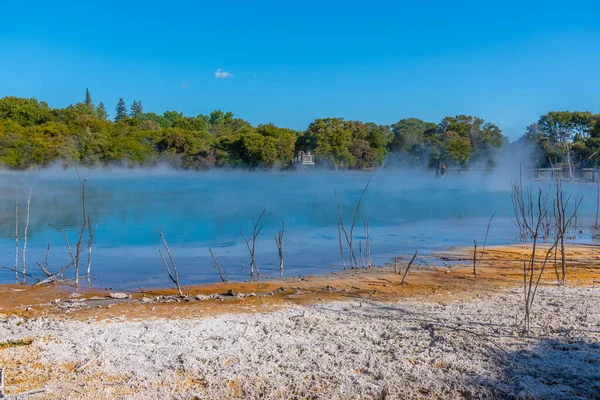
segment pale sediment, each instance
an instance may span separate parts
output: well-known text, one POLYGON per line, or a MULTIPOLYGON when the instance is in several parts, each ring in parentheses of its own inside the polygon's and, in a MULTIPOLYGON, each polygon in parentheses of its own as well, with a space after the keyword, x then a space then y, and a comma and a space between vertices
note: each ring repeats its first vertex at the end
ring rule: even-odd
POLYGON ((39 387, 47 390, 37 398, 142 399, 189 398, 367 398, 439 398, 522 397, 545 398, 600 398, 600 289, 545 286, 540 289, 534 312, 533 331, 528 337, 519 334, 522 311, 522 291, 517 289, 450 302, 424 302, 412 299, 389 303, 370 300, 334 302, 292 307, 269 313, 234 314, 192 319, 89 322, 40 318, 25 320, 13 317, 0 324, 0 337, 3 341, 33 338, 32 345, 7 348, 0 352, 0 364, 10 365, 6 372, 6 394, 12 394, 39 387))
POLYGON ((327 277, 304 278, 273 282, 235 282, 183 289, 188 297, 170 296, 168 291, 143 292, 130 296, 90 293, 74 296, 57 288, 27 288, 11 286, 0 287, 0 368, 5 366, 5 394, 12 395, 43 388, 33 399, 157 399, 230 398, 301 399, 508 398, 600 398, 600 247, 571 246, 568 250, 568 287, 557 287, 553 267, 546 270, 534 304, 532 330, 527 336, 521 333, 523 316, 522 262, 528 255, 527 246, 488 248, 476 276, 468 266, 469 248, 436 255, 452 263, 452 268, 427 269, 421 266, 410 272, 407 285, 400 285, 401 277, 391 267, 349 271, 327 277))

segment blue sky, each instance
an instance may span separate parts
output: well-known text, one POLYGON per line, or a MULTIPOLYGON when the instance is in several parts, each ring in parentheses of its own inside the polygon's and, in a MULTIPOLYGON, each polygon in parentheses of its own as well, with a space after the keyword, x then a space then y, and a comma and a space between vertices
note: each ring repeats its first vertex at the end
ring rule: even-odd
POLYGON ((40 98, 59 108, 82 100, 87 86, 95 102, 103 101, 112 113, 119 97, 142 100, 146 111, 180 110, 189 116, 220 109, 255 123, 270 123, 303 130, 314 118, 335 116, 387 124, 412 116, 435 122, 447 115, 473 114, 497 124, 514 140, 542 114, 553 109, 600 111, 600 1, 378 1, 361 2, 345 1, 152 1, 56 2, 0 0, 0 96, 13 95, 40 98), (215 77, 218 70, 233 77, 215 77))

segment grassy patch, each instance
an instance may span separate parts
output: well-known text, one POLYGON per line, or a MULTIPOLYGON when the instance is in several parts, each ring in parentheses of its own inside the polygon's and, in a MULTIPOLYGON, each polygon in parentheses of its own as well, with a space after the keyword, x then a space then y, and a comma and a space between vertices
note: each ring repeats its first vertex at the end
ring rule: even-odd
POLYGON ((2 342, 0 342, 0 350, 2 350, 8 348, 22 346, 26 346, 30 345, 34 341, 31 339, 21 339, 17 340, 10 340, 2 342))

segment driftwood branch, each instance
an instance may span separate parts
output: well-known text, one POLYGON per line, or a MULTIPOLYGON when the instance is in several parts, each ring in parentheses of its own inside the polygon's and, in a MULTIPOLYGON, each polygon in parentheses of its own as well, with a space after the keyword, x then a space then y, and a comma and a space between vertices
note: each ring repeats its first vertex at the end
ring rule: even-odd
POLYGON ((224 275, 222 270, 217 260, 212 251, 212 249, 209 249, 209 251, 211 255, 214 262, 216 268, 217 268, 220 275, 221 281, 223 282, 227 281, 227 279, 224 275))
MULTIPOLYGON (((343 219, 343 215, 341 206, 339 202, 338 196, 336 191, 334 191, 334 195, 336 203, 338 209, 339 219, 339 228, 344 233, 344 237, 348 246, 349 250, 349 259, 351 268, 358 268, 358 261, 355 255, 353 248, 353 233, 361 203, 368 188, 372 177, 370 177, 362 192, 358 202, 355 209, 353 216, 353 221, 348 232, 345 227, 343 219)), ((343 259, 343 253, 342 256, 343 259)), ((345 266, 345 260, 344 263, 345 266)))
POLYGON ((245 236, 242 230, 239 231, 244 241, 249 252, 251 258, 250 267, 250 274, 252 278, 255 275, 260 276, 260 271, 255 261, 255 255, 256 241, 263 227, 263 218, 266 211, 265 207, 257 219, 252 218, 253 226, 253 230, 252 235, 249 239, 245 236))
POLYGON ((179 295, 183 297, 183 295, 179 281, 179 278, 177 268, 174 259, 162 232, 163 231, 159 231, 160 236, 170 259, 172 265, 173 273, 172 273, 170 268, 161 250, 159 248, 159 253, 167 271, 169 277, 173 282, 176 285, 179 295))
MULTIPOLYGON (((476 266, 474 263, 474 272, 472 273, 476 274, 476 269, 479 268, 484 256, 489 232, 492 220, 496 214, 495 212, 490 218, 487 226, 486 233, 483 246, 480 257, 477 261, 476 266)), ((475 258, 477 258, 476 255, 475 258)))
POLYGON ((344 271, 346 268, 346 264, 344 255, 343 251, 343 247, 341 233, 342 233, 341 224, 342 223, 338 222, 338 236, 340 252, 341 257, 344 271))
POLYGON ((283 277, 284 265, 283 243, 284 231, 285 227, 285 223, 286 222, 282 221, 282 227, 277 236, 274 237, 278 251, 279 261, 280 277, 283 277))
POLYGON ((32 189, 30 188, 27 199, 27 205, 26 222, 24 230, 23 246, 22 257, 22 282, 26 283, 26 274, 27 270, 26 261, 27 237, 30 218, 30 205, 31 201, 32 189))
POLYGON ((418 252, 416 250, 412 258, 408 264, 405 270, 401 283, 401 285, 404 285, 405 283, 406 278, 411 267, 417 256, 418 252))
POLYGON ((15 283, 18 283, 19 277, 18 267, 19 249, 19 232, 18 228, 19 224, 18 213, 18 204, 19 206, 18 199, 16 200, 15 201, 15 244, 16 248, 15 253, 15 264, 14 268, 15 272, 15 283))
POLYGON ((367 266, 369 269, 372 265, 371 260, 370 239, 370 227, 368 217, 366 214, 365 218, 365 222, 364 226, 365 230, 365 240, 366 260, 367 266))
POLYGON ((88 225, 87 223, 88 229, 88 255, 87 272, 86 274, 89 279, 91 272, 92 250, 93 240, 99 224, 100 218, 97 218, 96 223, 94 229, 93 227, 92 229, 91 218, 88 214, 88 225))

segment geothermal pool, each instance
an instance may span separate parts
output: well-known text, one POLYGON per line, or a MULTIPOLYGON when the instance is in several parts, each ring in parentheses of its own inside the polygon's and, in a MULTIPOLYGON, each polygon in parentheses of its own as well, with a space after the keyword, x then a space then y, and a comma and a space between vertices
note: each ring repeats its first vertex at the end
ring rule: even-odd
MULTIPOLYGON (((264 227, 257 241, 256 260, 264 279, 279 277, 278 256, 274 238, 285 219, 284 251, 285 255, 285 277, 330 272, 341 269, 337 228, 338 216, 333 190, 338 192, 347 225, 351 223, 355 205, 368 179, 372 176, 371 184, 365 195, 355 230, 355 250, 364 238, 364 217, 369 215, 372 259, 375 265, 389 262, 395 255, 418 251, 422 254, 445 247, 483 243, 488 220, 495 213, 487 244, 515 243, 518 232, 504 213, 503 208, 511 210, 509 174, 437 180, 432 172, 379 170, 373 173, 345 172, 179 172, 164 170, 113 170, 80 171, 81 175, 89 177, 86 188, 87 212, 100 221, 94 241, 92 267, 93 285, 125 290, 171 285, 157 250, 162 247, 158 231, 163 230, 178 267, 181 281, 184 285, 218 281, 219 277, 209 253, 210 247, 231 281, 249 278, 249 255, 239 231, 251 236, 252 222, 265 207, 264 227)), ((0 265, 13 267, 15 258, 15 198, 19 201, 20 248, 25 223, 27 191, 32 188, 31 209, 27 248, 27 270, 39 274, 38 262, 43 263, 48 243, 50 247, 48 266, 55 272, 70 261, 62 235, 47 224, 54 224, 65 230, 72 244, 77 242, 77 228, 82 220, 80 186, 75 170, 52 169, 38 172, 0 173, 0 265)), ((584 196, 578 223, 583 232, 577 241, 590 241, 589 228, 595 217, 596 185, 570 185, 565 191, 584 196)), ((14 282, 14 272, 0 269, 0 283, 14 282)), ((82 263, 87 262, 87 246, 82 263)), ((548 187, 550 182, 534 183, 548 187)))

